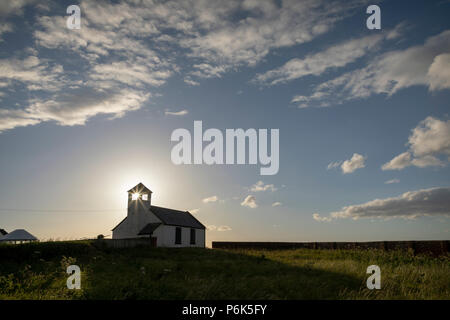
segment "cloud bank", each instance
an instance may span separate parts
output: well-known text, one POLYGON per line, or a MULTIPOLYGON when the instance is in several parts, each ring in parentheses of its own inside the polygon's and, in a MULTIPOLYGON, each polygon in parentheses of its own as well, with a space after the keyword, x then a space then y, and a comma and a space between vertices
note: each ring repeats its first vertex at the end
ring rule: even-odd
MULTIPOLYGON (((81 30, 70 30, 66 28, 66 17, 61 15, 63 7, 56 3, 51 6, 31 0, 5 1, 0 4, 0 14, 6 21, 0 28, 0 41, 6 33, 19 31, 12 21, 15 16, 23 14, 25 6, 34 10, 36 14, 32 30, 25 30, 33 37, 29 48, 22 48, 0 61, 0 99, 5 99, 13 92, 23 100, 17 105, 5 105, 0 108, 0 131, 54 120, 58 125, 82 125, 98 114, 108 114, 115 118, 144 107, 148 99, 175 74, 180 74, 187 85, 198 85, 203 79, 221 77, 224 73, 260 63, 273 50, 309 42, 332 29, 337 22, 358 12, 363 0, 340 2, 320 0, 311 1, 237 0, 136 1, 132 0, 117 2, 90 0, 79 1, 82 14, 81 30), (90 91, 87 98, 75 99, 80 91, 90 91), (51 62, 57 55, 58 63, 51 62)), ((436 80, 440 77, 434 70, 433 75, 436 80)), ((447 62, 443 59, 438 61, 438 65, 447 62)))
POLYGON ((450 187, 438 187, 434 188, 406 192, 397 197, 382 199, 376 199, 360 205, 352 205, 344 207, 339 211, 330 213, 329 217, 321 217, 318 213, 313 214, 313 218, 317 221, 332 221, 333 219, 350 218, 355 220, 361 218, 398 218, 409 219, 424 216, 439 216, 450 217, 450 187))
POLYGON ((333 105, 338 105, 350 100, 366 98, 375 94, 385 94, 390 96, 402 89, 418 85, 426 86, 431 91, 450 89, 450 57, 450 30, 446 30, 437 35, 427 38, 423 45, 413 46, 403 50, 390 51, 379 55, 373 59, 366 67, 347 72, 337 77, 319 84, 315 87, 310 95, 297 95, 292 98, 292 103, 296 103, 301 108, 312 106, 319 107, 327 107, 333 105))

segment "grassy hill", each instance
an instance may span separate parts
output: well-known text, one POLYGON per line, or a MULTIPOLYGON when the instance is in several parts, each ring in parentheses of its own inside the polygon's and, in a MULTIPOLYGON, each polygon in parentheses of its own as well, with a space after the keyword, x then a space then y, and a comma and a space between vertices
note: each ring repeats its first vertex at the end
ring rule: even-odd
POLYGON ((0 299, 450 299, 450 256, 436 258, 425 256, 414 256, 410 253, 397 251, 317 250, 304 249, 271 251, 234 251, 192 248, 174 249, 139 247, 128 249, 110 249, 97 247, 94 241, 75 241, 71 242, 51 242, 20 245, 0 245, 0 299), (82 270, 81 290, 69 290, 66 286, 67 275, 65 271, 70 264, 77 264, 82 270), (374 263, 381 268, 381 290, 370 290, 366 288, 366 268, 374 263))

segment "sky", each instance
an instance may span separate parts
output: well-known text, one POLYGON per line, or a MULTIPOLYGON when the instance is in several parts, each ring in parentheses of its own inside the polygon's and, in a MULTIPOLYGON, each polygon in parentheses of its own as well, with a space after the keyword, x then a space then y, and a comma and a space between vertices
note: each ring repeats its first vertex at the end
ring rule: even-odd
POLYGON ((449 239, 450 231, 450 19, 450 1, 233 1, 145 1, 43 1, 21 0, 0 2, 0 227, 9 231, 22 227, 41 239, 79 239, 112 234, 111 229, 126 216, 127 190, 141 182, 153 191, 152 204, 192 212, 207 228, 207 243, 218 241, 355 241, 449 239), (193 132, 194 121, 202 121, 203 129, 279 129, 279 171, 273 175, 260 175, 260 164, 173 164, 171 157, 173 131, 181 127, 193 132), (366 8, 373 4, 379 5, 381 15, 381 29, 368 29, 366 8), (78 5, 80 9, 80 29, 67 28, 69 5, 78 5))

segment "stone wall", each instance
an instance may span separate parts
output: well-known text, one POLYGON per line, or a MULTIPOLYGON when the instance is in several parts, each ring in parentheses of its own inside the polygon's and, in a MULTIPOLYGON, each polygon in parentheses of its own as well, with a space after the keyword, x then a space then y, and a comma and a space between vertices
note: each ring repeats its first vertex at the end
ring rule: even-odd
POLYGON ((448 253, 450 250, 450 240, 434 240, 432 241, 386 241, 364 242, 232 242, 212 241, 212 248, 231 249, 264 249, 268 250, 291 249, 303 248, 314 249, 370 249, 393 250, 410 250, 415 254, 423 254, 442 255, 448 253))

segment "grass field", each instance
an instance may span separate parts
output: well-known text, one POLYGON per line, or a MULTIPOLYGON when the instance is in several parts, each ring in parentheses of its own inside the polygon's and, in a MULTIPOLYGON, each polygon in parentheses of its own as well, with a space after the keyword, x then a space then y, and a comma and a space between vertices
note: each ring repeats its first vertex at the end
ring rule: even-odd
POLYGON ((317 250, 304 249, 268 251, 201 249, 196 248, 172 249, 140 247, 129 249, 99 249, 91 241, 53 242, 0 246, 0 299, 450 299, 450 256, 436 258, 425 256, 414 256, 410 253, 397 251, 317 250), (69 290, 66 286, 67 275, 65 271, 69 264, 78 264, 82 271, 81 290, 69 290), (369 290, 366 286, 366 268, 374 263, 381 268, 381 290, 369 290))

